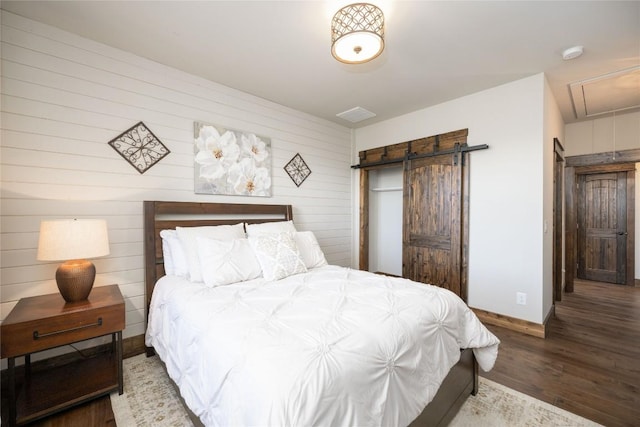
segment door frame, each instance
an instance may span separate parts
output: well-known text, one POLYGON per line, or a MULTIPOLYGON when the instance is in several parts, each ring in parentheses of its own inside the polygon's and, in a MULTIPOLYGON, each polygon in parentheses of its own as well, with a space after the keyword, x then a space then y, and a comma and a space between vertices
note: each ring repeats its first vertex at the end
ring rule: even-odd
POLYGON ((553 237, 554 241, 553 248, 553 287, 554 301, 561 301, 562 297, 563 283, 563 252, 562 248, 563 242, 563 186, 564 182, 563 177, 564 165, 565 161, 564 156, 564 149, 558 138, 553 138, 554 148, 554 166, 553 189, 553 237))
MULTIPOLYGON (((640 149, 633 149, 620 151, 576 156, 569 156, 565 158, 565 205, 566 211, 565 226, 565 292, 573 292, 577 271, 577 210, 578 196, 576 187, 578 175, 591 173, 608 172, 621 169, 630 170, 632 164, 635 171, 635 163, 640 162, 640 149)), ((631 249, 627 251, 627 285, 633 285, 635 280, 635 223, 633 219, 628 219, 628 245, 631 249)), ((635 211, 635 195, 633 191, 627 195, 631 200, 631 208, 635 211)))

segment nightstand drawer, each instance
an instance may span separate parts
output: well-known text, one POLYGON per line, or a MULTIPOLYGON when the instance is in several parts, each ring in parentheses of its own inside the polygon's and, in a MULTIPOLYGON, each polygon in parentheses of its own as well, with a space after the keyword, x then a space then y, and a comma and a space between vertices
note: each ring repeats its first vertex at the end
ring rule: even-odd
POLYGON ((125 328, 125 315, 124 302, 116 285, 93 289, 88 301, 68 304, 57 294, 22 299, 14 309, 1 325, 2 335, 0 345, 2 358, 15 357, 101 336, 121 331, 125 328))
POLYGON ((58 316, 36 321, 7 326, 3 329, 2 344, 2 357, 9 357, 32 353, 120 331, 124 329, 124 312, 123 307, 112 307, 67 314, 63 316, 58 316))

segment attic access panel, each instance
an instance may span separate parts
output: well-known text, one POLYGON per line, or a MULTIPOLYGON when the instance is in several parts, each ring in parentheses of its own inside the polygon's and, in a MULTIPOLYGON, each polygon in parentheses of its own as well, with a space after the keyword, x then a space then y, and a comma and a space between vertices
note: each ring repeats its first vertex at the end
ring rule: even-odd
POLYGON ((581 119, 624 110, 640 107, 640 66, 638 66, 569 84, 576 115, 576 118, 581 119))

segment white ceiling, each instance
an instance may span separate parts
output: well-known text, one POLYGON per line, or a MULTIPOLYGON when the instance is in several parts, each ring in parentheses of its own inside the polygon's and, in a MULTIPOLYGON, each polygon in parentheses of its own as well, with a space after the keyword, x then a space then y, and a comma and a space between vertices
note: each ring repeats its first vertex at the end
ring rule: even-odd
MULTIPOLYGON (((1 1, 2 9, 30 18, 313 115, 352 127, 366 125, 542 72, 546 75, 566 123, 577 121, 569 84, 640 65, 640 1, 498 1, 372 1, 384 10, 386 21, 386 46, 381 56, 367 64, 347 65, 334 60, 330 52, 330 22, 334 11, 350 2, 340 1, 1 1), (378 115, 354 125, 335 115, 357 106, 373 112, 378 115), (562 50, 576 45, 584 45, 584 54, 576 60, 563 61, 562 50)), ((636 94, 640 98, 640 79, 628 89, 636 94)), ((605 100, 611 105, 619 105, 618 100, 605 100)))

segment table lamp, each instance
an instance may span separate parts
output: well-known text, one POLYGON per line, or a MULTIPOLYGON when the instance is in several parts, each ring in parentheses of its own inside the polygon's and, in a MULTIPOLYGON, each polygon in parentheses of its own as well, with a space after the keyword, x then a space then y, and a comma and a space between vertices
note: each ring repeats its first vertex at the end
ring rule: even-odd
POLYGON ((61 295, 67 303, 87 300, 93 286, 96 272, 94 264, 86 259, 104 256, 110 254, 106 221, 97 219, 67 219, 61 220, 41 221, 37 256, 37 260, 56 261, 66 261, 56 270, 56 282, 61 295))

